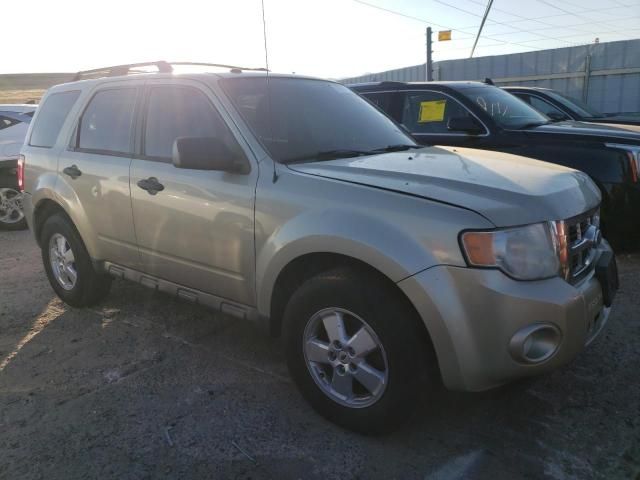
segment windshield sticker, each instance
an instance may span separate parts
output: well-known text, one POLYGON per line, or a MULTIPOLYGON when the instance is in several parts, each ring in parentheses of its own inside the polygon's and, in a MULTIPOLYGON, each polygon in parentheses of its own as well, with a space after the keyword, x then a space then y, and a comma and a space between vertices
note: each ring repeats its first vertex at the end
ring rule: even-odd
POLYGON ((446 100, 439 100, 435 101, 428 101, 420 102, 420 107, 418 123, 438 122, 442 122, 444 118, 446 104, 446 100))

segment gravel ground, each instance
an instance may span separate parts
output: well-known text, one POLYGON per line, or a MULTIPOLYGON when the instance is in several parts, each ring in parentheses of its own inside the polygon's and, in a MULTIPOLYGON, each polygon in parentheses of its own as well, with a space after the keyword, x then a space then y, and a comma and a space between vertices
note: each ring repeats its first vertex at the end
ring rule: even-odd
POLYGON ((618 479, 640 480, 640 255, 619 257, 622 286, 608 326, 602 336, 570 365, 547 376, 520 382, 483 394, 436 393, 424 399, 424 405, 408 425, 388 437, 372 438, 349 433, 323 420, 308 407, 288 377, 279 344, 254 327, 125 282, 115 282, 110 296, 98 309, 72 309, 57 300, 44 275, 38 249, 28 232, 0 232, 0 478, 39 479, 112 478, 373 479, 618 479))

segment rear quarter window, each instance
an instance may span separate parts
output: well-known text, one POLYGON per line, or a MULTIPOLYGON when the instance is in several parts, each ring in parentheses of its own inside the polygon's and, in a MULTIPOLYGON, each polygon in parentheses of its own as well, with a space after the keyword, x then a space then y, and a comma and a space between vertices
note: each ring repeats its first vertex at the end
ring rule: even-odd
POLYGON ((46 100, 43 105, 39 107, 39 113, 33 128, 29 143, 30 146, 50 148, 55 144, 61 129, 71 109, 80 95, 80 91, 70 91, 51 94, 46 100))

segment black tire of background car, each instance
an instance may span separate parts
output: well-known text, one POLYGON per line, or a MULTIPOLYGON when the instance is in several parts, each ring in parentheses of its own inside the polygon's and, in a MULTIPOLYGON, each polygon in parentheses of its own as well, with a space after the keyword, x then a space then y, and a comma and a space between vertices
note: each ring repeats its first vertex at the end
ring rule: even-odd
POLYGON ((8 223, 0 221, 0 230, 10 231, 14 231, 23 230, 27 228, 27 224, 25 219, 23 218, 18 222, 12 223, 8 223))
POLYGON ((41 239, 42 258, 47 276, 52 287, 58 296, 66 303, 74 307, 84 307, 97 304, 108 295, 111 284, 111 277, 96 272, 85 246, 79 234, 73 225, 66 217, 59 214, 54 214, 46 220, 42 228, 41 239), (49 256, 49 240, 56 233, 63 235, 69 243, 74 254, 77 273, 78 277, 75 286, 70 290, 66 290, 58 283, 53 274, 49 256))
POLYGON ((428 354, 431 344, 425 340, 424 328, 414 309, 390 281, 378 277, 375 273, 342 268, 321 274, 308 280, 293 294, 286 307, 283 320, 283 330, 287 363, 291 375, 303 395, 316 411, 329 420, 345 428, 364 434, 383 434, 396 429, 410 416, 425 390, 432 391, 437 385, 437 367, 428 354), (316 312, 331 307, 342 308, 355 313, 367 322, 379 338, 387 355, 388 365, 388 384, 381 398, 373 405, 363 408, 351 408, 340 405, 325 394, 316 384, 307 367, 303 351, 303 337, 306 324, 316 312))

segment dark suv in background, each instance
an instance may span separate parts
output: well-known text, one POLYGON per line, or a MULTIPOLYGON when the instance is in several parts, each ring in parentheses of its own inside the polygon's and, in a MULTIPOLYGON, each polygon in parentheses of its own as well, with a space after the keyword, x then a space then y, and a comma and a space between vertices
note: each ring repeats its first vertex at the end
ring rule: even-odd
POLYGON ((640 230, 640 185, 638 172, 640 168, 640 134, 614 127, 573 121, 554 122, 523 101, 498 87, 478 82, 441 82, 419 83, 382 82, 350 85, 352 89, 371 101, 402 125, 422 144, 468 147, 506 152, 571 167, 589 174, 602 192, 602 223, 604 232, 616 248, 635 248, 640 230))
POLYGON ((640 116, 636 116, 616 114, 605 114, 594 109, 581 100, 550 89, 534 87, 508 86, 502 88, 521 99, 553 120, 559 121, 564 120, 573 120, 587 122, 607 124, 640 132, 640 116))

